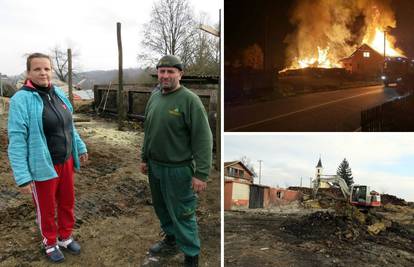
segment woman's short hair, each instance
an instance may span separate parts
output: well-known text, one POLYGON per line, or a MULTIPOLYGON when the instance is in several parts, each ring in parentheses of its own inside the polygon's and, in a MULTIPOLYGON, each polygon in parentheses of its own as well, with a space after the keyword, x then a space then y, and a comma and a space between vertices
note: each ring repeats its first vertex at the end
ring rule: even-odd
POLYGON ((42 53, 34 53, 30 54, 27 58, 26 65, 27 71, 30 71, 31 63, 32 59, 37 58, 44 58, 48 59, 51 64, 52 64, 52 60, 51 60, 50 56, 47 55, 42 53))

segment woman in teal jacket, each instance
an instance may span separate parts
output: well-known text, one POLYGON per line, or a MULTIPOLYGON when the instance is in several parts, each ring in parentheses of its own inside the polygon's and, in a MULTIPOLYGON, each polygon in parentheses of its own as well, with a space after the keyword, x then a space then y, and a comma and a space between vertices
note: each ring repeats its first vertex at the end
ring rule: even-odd
POLYGON ((61 89, 51 84, 52 70, 50 57, 40 53, 34 53, 27 58, 27 79, 23 87, 11 98, 8 122, 8 132, 9 142, 8 153, 15 180, 23 194, 32 194, 37 214, 37 222, 43 239, 43 243, 47 257, 54 262, 59 262, 65 260, 61 248, 73 254, 80 254, 80 245, 73 239, 72 234, 75 221, 74 212, 74 169, 80 169, 80 162, 86 162, 88 158, 87 149, 73 125, 72 113, 73 109, 70 102, 65 96, 61 89), (54 217, 57 209, 57 221, 54 217))

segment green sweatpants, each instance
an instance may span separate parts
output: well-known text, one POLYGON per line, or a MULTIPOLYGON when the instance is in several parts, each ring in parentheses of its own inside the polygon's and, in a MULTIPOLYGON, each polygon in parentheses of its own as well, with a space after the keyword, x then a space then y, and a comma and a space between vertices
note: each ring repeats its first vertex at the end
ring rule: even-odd
POLYGON ((194 256, 200 254, 200 242, 198 234, 197 225, 195 214, 195 210, 197 205, 197 197, 192 188, 192 170, 191 166, 175 167, 170 167, 158 164, 152 161, 148 161, 148 173, 154 209, 160 221, 161 227, 166 234, 175 236, 177 244, 181 251, 185 254, 190 256, 194 256))

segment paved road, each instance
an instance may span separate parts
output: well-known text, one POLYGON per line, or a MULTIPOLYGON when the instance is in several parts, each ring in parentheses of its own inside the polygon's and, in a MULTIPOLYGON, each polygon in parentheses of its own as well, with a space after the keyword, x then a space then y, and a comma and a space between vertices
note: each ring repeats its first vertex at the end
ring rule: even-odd
POLYGON ((280 131, 278 132, 301 131, 357 131, 360 126, 360 112, 364 110, 381 104, 391 100, 398 96, 394 88, 386 88, 379 86, 362 87, 350 89, 316 93, 258 103, 236 107, 230 107, 226 106, 224 116, 225 122, 225 131, 267 132, 280 131))

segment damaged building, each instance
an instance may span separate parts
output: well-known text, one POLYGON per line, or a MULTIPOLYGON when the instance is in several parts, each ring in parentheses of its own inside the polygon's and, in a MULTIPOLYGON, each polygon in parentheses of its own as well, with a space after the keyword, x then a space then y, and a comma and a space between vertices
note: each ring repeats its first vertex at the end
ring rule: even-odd
POLYGON ((224 195, 224 210, 242 209, 267 208, 288 203, 302 198, 303 194, 301 192, 293 190, 278 188, 274 188, 267 186, 256 184, 254 184, 254 173, 240 161, 224 162, 224 174, 225 178, 224 195))
POLYGON ((374 76, 379 77, 382 71, 384 63, 384 57, 380 53, 376 51, 367 44, 363 44, 352 53, 349 57, 341 59, 342 66, 350 73, 354 75, 363 76, 373 77, 374 76))

